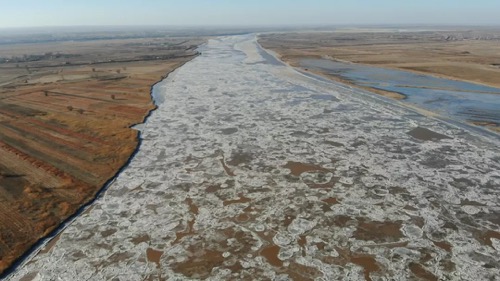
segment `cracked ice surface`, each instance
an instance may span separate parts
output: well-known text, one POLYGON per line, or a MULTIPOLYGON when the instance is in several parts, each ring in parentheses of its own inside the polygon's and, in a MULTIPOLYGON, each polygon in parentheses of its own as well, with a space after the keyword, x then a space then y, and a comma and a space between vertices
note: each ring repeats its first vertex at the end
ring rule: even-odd
POLYGON ((48 246, 11 276, 12 280, 179 280, 185 279, 242 280, 404 280, 418 277, 430 280, 486 280, 500 277, 500 154, 497 141, 473 135, 465 130, 418 114, 391 101, 365 93, 349 91, 337 85, 308 78, 283 65, 269 64, 261 57, 253 36, 237 36, 211 40, 201 55, 178 70, 174 76, 156 86, 166 99, 143 126, 143 141, 139 151, 130 164, 96 203, 64 230, 55 244, 48 246), (417 134, 431 131, 449 137, 426 140, 417 134))

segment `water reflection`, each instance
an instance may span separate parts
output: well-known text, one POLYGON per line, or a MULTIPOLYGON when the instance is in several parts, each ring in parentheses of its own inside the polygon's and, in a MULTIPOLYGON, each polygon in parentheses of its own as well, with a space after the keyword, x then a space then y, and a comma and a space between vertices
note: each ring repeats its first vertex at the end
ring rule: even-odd
POLYGON ((301 67, 323 71, 347 80, 357 85, 371 87, 377 89, 399 93, 406 96, 405 101, 415 104, 423 108, 463 120, 475 122, 484 122, 500 124, 500 89, 461 81, 457 81, 403 71, 380 68, 363 65, 338 62, 322 59, 304 59, 300 61, 301 67))

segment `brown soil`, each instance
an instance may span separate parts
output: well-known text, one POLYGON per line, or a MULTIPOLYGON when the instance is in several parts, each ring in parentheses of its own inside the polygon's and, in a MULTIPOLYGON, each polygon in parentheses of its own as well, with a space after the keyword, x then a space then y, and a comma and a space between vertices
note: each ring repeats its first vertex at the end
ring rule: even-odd
POLYGON ((221 164, 224 170, 227 174, 227 175, 231 176, 235 176, 234 172, 227 166, 224 160, 225 159, 220 159, 221 164))
POLYGON ((163 256, 163 251, 159 251, 151 248, 148 248, 146 252, 147 258, 149 262, 152 262, 156 264, 158 268, 159 266, 160 268, 160 261, 162 254, 163 256))
POLYGON ((491 130, 498 132, 500 132, 500 125, 495 123, 489 122, 471 122, 474 124, 480 126, 484 126, 490 129, 491 130))
POLYGON ((412 272, 416 276, 421 280, 435 281, 439 280, 437 277, 425 269, 421 264, 415 263, 411 263, 409 267, 412 272))
POLYGON ((178 232, 176 232, 176 238, 174 242, 173 243, 175 244, 179 242, 183 238, 187 236, 191 236, 195 234, 194 228, 195 220, 196 219, 192 219, 187 222, 187 227, 185 230, 178 232))
POLYGON ((317 280, 321 277, 323 276, 322 272, 319 270, 315 268, 306 266, 296 263, 290 263, 290 265, 287 270, 287 274, 291 277, 292 280, 311 281, 317 280))
POLYGON ((496 239, 500 239, 500 232, 492 231, 490 230, 481 235, 480 240, 482 243, 491 247, 493 247, 493 243, 491 239, 494 238, 496 239))
POLYGON ((188 205, 189 205, 189 209, 190 211, 193 215, 197 215, 199 214, 199 210, 197 206, 194 203, 192 199, 193 198, 188 198, 185 200, 188 205))
POLYGON ((141 235, 143 236, 139 236, 132 239, 131 242, 135 244, 136 245, 137 245, 144 242, 150 242, 150 236, 148 235, 141 235))
POLYGON ((403 236, 400 229, 402 224, 399 222, 380 222, 364 221, 363 219, 359 219, 359 224, 356 230, 353 235, 356 238, 362 240, 380 242, 398 242, 403 236))
MULTIPOLYGON (((127 161, 138 145, 138 132, 129 127, 141 123, 154 107, 150 94, 151 86, 176 68, 193 58, 196 54, 192 46, 199 44, 201 40, 185 39, 158 39, 95 41, 75 43, 19 44, 14 47, 0 45, 0 57, 18 56, 20 51, 27 56, 52 52, 70 53, 74 56, 60 58, 47 55, 39 60, 16 63, 0 62, 0 269, 0 273, 41 238, 48 234, 83 205, 91 200, 102 187, 127 161), (176 42, 175 48, 165 47, 176 42)), ((45 248, 50 251, 51 243, 45 248)))
POLYGON ((46 244, 44 248, 39 252, 43 254, 50 252, 51 250, 59 240, 61 235, 61 233, 51 239, 49 243, 46 244))
POLYGON ((452 252, 452 248, 453 248, 448 242, 442 241, 433 241, 434 244, 440 248, 441 248, 448 252, 452 252))
POLYGON ((434 132, 428 129, 420 127, 418 127, 408 132, 408 136, 409 135, 417 139, 425 141, 435 141, 443 139, 451 139, 448 136, 434 132))
POLYGON ((334 205, 339 203, 337 198, 335 198, 329 197, 331 198, 323 199, 322 201, 330 205, 334 205))
POLYGON ((325 172, 329 172, 329 170, 319 166, 311 164, 296 162, 290 161, 283 167, 290 170, 292 175, 297 176, 299 176, 307 172, 318 172, 316 171, 325 172))
POLYGON ((260 254, 267 259, 267 260, 272 266, 279 267, 283 266, 283 262, 278 258, 279 250, 280 252, 280 247, 276 245, 272 245, 268 247, 267 247, 262 250, 260 254))
POLYGON ((373 257, 369 256, 362 256, 360 257, 353 257, 351 258, 351 262, 360 266, 364 268, 364 272, 365 280, 373 280, 369 277, 371 272, 376 272, 380 270, 379 266, 378 266, 376 261, 373 257))

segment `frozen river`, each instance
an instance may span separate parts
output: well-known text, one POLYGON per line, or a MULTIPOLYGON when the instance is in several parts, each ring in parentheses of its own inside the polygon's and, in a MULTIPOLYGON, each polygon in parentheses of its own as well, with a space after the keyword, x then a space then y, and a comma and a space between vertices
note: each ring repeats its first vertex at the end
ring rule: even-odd
POLYGON ((464 128, 422 115, 393 101, 305 76, 261 53, 253 35, 212 39, 198 57, 154 87, 160 106, 141 127, 143 139, 139 151, 130 163, 92 207, 77 218, 58 236, 25 262, 9 277, 13 280, 172 280, 195 279, 227 280, 404 280, 419 277, 428 280, 493 280, 500 275, 500 155, 498 139, 477 135, 464 128))

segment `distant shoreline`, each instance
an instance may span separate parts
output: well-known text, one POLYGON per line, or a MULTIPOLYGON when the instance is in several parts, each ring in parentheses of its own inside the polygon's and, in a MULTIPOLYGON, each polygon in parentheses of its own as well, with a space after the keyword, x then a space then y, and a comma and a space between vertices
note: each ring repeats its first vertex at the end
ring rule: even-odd
MULTIPOLYGON (((450 31, 402 32, 388 32, 372 33, 369 29, 357 31, 348 29, 334 32, 261 34, 258 41, 267 49, 272 50, 278 54, 282 60, 295 67, 318 74, 332 80, 388 97, 403 100, 406 96, 401 92, 394 92, 374 87, 360 85, 341 76, 300 66, 300 60, 305 59, 320 59, 350 63, 390 70, 402 71, 437 78, 470 83, 500 89, 500 43, 500 28, 492 27, 488 29, 472 29, 463 31, 455 29, 450 31)), ((500 132, 500 125, 489 122, 480 122, 472 119, 471 124, 485 126, 494 131, 500 132)), ((484 94, 478 91, 477 95, 484 94)))

